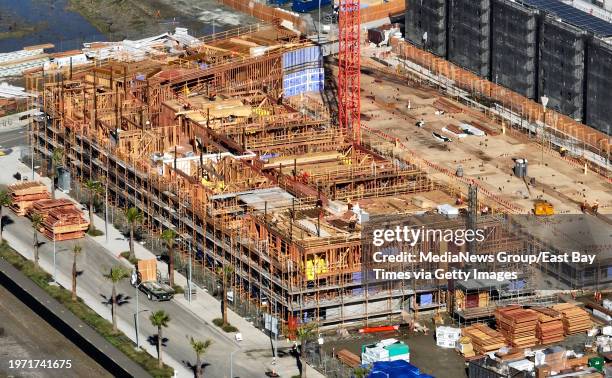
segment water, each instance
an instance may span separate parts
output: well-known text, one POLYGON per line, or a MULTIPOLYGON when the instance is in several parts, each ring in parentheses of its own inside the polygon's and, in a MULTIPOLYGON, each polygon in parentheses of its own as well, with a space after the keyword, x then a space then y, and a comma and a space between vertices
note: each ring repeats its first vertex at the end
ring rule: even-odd
POLYGON ((191 35, 200 36, 253 23, 255 19, 220 5, 214 0, 137 0, 150 11, 159 10, 162 19, 157 19, 147 14, 138 15, 142 18, 131 26, 128 21, 131 15, 111 15, 104 19, 100 20, 101 24, 110 23, 118 30, 114 33, 102 33, 79 13, 68 10, 70 0, 0 0, 0 53, 19 50, 26 46, 48 43, 54 44, 56 52, 82 48, 83 42, 104 41, 113 41, 125 39, 139 39, 171 31, 180 26, 188 28, 191 35), (4 39, 2 34, 10 31, 11 28, 23 34, 4 39))
POLYGON ((0 39, 0 52, 8 52, 18 50, 25 46, 47 43, 55 43, 57 52, 78 48, 83 41, 92 40, 105 40, 104 36, 80 14, 67 10, 68 0, 0 0, 0 33, 8 31, 8 27, 15 23, 18 31, 23 26, 34 27, 35 31, 16 38, 0 39))

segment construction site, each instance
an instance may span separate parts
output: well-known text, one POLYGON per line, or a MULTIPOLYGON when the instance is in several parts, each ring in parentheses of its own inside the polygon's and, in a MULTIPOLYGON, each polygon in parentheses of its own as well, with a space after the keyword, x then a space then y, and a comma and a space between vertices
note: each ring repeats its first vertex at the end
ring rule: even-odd
MULTIPOLYGON (((43 174, 57 176, 58 167, 67 192, 93 179, 105 187, 108 206, 117 209, 137 208, 144 215, 143 228, 154 238, 168 228, 177 231, 181 260, 190 259, 193 267, 214 277, 219 267, 232 266, 232 296, 282 320, 282 334, 293 338, 300 325, 315 321, 320 331, 411 324, 424 315, 446 316, 461 325, 498 320, 497 332, 479 323, 463 329, 477 356, 501 348, 507 339, 513 349, 549 344, 591 328, 590 314, 545 288, 564 292, 609 293, 612 281, 612 243, 609 232, 612 221, 612 184, 609 136, 526 97, 490 81, 486 57, 463 52, 448 58, 471 68, 466 70, 394 36, 385 47, 367 41, 352 3, 341 13, 338 56, 325 56, 317 44, 286 24, 300 25, 295 16, 276 12, 270 23, 247 26, 199 38, 181 35, 171 47, 164 41, 147 41, 147 49, 134 54, 114 53, 106 44, 90 44, 88 64, 25 70, 26 89, 36 94, 42 114, 32 118, 29 130, 31 148, 43 174), (459 253, 527 255, 545 249, 557 252, 578 251, 597 254, 597 267, 568 263, 551 266, 518 264, 488 267, 519 272, 517 280, 383 280, 372 277, 372 224, 392 225, 398 222, 418 227, 485 229, 485 239, 476 246, 440 243, 393 246, 399 250, 424 250, 455 254, 459 253), (57 150, 62 151, 61 162, 52 161, 57 150), (537 328, 537 337, 524 336, 537 328)), ((68 209, 34 184, 13 187, 15 213, 45 213, 44 235, 55 240, 62 220, 71 224, 65 238, 82 237, 89 224, 76 209, 68 209)), ((389 269, 408 270, 450 268, 446 263, 390 265, 389 269)), ((568 365, 564 359, 555 366, 563 371, 568 365)), ((473 356, 466 346, 465 358, 473 356)))

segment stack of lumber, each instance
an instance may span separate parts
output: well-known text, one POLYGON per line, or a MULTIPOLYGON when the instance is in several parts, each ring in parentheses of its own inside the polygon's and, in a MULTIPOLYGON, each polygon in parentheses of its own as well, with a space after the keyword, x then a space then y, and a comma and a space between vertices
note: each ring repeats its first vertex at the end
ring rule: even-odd
POLYGON ((10 194, 12 202, 10 208, 16 215, 21 216, 26 215, 27 212, 36 201, 49 199, 50 196, 48 192, 47 188, 44 184, 39 182, 19 181, 8 186, 8 193, 10 194))
POLYGON ((561 313, 563 322, 565 335, 570 335, 575 334, 589 330, 592 326, 592 321, 587 311, 573 304, 567 303, 563 303, 552 306, 552 309, 561 313))
POLYGON ((72 208, 57 207, 50 210, 45 218, 43 222, 43 234, 51 240, 70 240, 84 237, 85 232, 89 226, 89 222, 83 217, 83 213, 73 205, 72 208))
POLYGON ((504 337, 502 334, 482 324, 476 324, 463 328, 462 331, 463 335, 468 337, 471 339, 474 350, 477 354, 482 354, 497 350, 505 346, 506 344, 504 337))
POLYGON ((66 199, 49 199, 35 202, 28 211, 28 215, 31 219, 34 214, 39 214, 43 220, 47 217, 50 211, 54 209, 68 209, 75 208, 75 206, 70 200, 66 199))
POLYGON ((536 335, 539 341, 539 344, 544 345, 559 342, 564 340, 564 326, 560 313, 552 309, 544 307, 536 307, 532 308, 539 313, 538 322, 536 328, 536 335))
POLYGON ((361 362, 359 357, 353 353, 345 349, 341 349, 337 354, 338 359, 350 367, 354 368, 360 366, 361 362))
POLYGON ((497 328, 506 338, 512 347, 522 348, 531 347, 536 345, 538 341, 536 334, 536 327, 538 319, 538 313, 529 309, 524 309, 519 306, 507 306, 509 307, 498 308, 495 312, 495 316, 497 324, 497 328))

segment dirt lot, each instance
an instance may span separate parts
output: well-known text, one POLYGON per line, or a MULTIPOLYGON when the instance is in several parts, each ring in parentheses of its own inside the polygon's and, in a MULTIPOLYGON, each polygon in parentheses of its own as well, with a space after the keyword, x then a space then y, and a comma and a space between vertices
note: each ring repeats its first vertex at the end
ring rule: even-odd
POLYGON ((361 346, 365 344, 374 343, 380 340, 390 338, 395 338, 403 341, 410 347, 410 362, 414 365, 418 367, 420 371, 434 376, 437 378, 458 378, 467 377, 464 360, 454 349, 447 349, 436 346, 434 328, 431 321, 420 321, 428 326, 430 330, 429 335, 417 334, 410 334, 402 329, 398 332, 370 334, 365 335, 356 333, 351 334, 348 338, 332 341, 326 341, 325 346, 325 353, 330 356, 333 348, 336 353, 342 349, 346 349, 359 356, 361 355, 361 346))
POLYGON ((112 377, 109 373, 20 301, 2 286, 0 288, 0 376, 43 377, 112 377), (17 370, 9 368, 9 361, 14 359, 47 360, 71 360, 72 367, 68 369, 21 369, 17 370))

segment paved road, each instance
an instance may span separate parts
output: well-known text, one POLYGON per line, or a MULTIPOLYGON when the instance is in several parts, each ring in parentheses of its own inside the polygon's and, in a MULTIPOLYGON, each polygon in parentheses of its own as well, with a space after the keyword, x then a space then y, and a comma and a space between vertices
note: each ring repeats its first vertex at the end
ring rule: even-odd
MULTIPOLYGON (((141 344, 148 343, 147 339, 156 334, 157 330, 151 326, 148 317, 151 312, 161 309, 170 315, 171 321, 168 328, 164 330, 164 337, 168 338, 164 354, 185 365, 195 362, 195 357, 189 343, 189 337, 200 339, 212 339, 214 344, 204 357, 204 361, 211 364, 206 369, 207 376, 226 377, 229 372, 229 353, 238 347, 217 329, 204 323, 191 312, 174 301, 157 303, 148 301, 144 295, 140 295, 139 307, 146 312, 141 314, 140 323, 141 344)), ((118 263, 117 259, 106 250, 90 239, 86 238, 78 241, 84 252, 78 259, 78 267, 84 271, 78 280, 79 294, 88 303, 88 298, 94 303, 100 303, 111 293, 111 285, 103 276, 101 272, 106 271, 118 263)), ((5 234, 10 243, 26 243, 30 250, 33 236, 31 225, 28 219, 8 213, 9 224, 5 226, 5 234)), ((120 328, 128 329, 133 325, 135 308, 135 290, 127 280, 118 285, 118 293, 130 296, 129 302, 119 308, 118 313, 120 328)), ((70 252, 75 241, 56 242, 57 273, 59 282, 69 282, 72 262, 72 253, 70 252)), ((264 367, 243 355, 235 355, 234 360, 234 375, 238 377, 261 377, 264 367)), ((40 248, 41 267, 53 266, 53 243, 47 240, 39 233, 39 240, 43 242, 40 248)), ((110 307, 100 310, 103 316, 110 318, 110 307)), ((178 375, 190 376, 187 367, 178 375)))
POLYGON ((87 355, 23 303, 4 287, 0 285, 0 323, 5 332, 0 335, 0 376, 19 375, 19 376, 60 378, 65 377, 99 377, 103 378, 113 376, 87 355), (61 369, 18 369, 10 368, 9 361, 18 359, 49 360, 71 360, 71 368, 61 369))
POLYGON ((27 133, 26 129, 14 129, 16 130, 4 131, 0 131, 0 148, 13 148, 17 146, 24 145, 27 143, 27 133))

